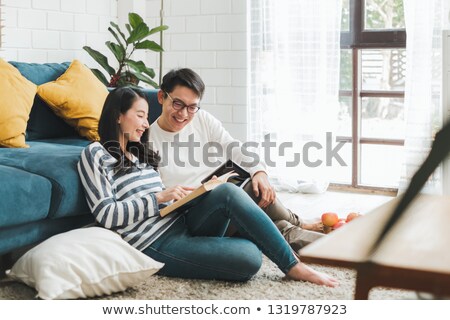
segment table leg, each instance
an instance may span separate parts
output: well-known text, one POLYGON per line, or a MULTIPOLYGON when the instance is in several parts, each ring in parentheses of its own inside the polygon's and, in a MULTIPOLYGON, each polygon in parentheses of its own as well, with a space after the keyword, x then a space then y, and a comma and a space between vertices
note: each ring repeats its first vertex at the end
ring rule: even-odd
POLYGON ((369 290, 373 287, 373 283, 370 280, 370 275, 366 273, 359 271, 358 271, 357 275, 355 293, 355 297, 354 295, 355 300, 368 300, 369 290))

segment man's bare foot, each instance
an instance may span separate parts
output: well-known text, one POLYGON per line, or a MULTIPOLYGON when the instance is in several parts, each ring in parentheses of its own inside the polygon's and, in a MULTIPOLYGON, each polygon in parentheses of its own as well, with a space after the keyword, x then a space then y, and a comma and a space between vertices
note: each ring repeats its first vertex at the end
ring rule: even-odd
POLYGON ((320 221, 316 222, 310 223, 303 223, 301 227, 302 227, 302 229, 319 232, 324 232, 324 226, 322 222, 320 221))
POLYGON ((306 265, 300 262, 293 267, 292 267, 286 275, 289 278, 298 281, 302 280, 314 283, 320 285, 324 285, 330 287, 336 287, 340 284, 337 280, 328 275, 321 272, 317 271, 306 265))

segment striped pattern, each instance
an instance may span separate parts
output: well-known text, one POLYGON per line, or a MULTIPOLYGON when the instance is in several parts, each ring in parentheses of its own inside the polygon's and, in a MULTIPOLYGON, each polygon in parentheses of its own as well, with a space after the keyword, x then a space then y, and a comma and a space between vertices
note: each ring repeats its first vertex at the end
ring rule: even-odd
POLYGON ((78 166, 79 173, 85 192, 87 202, 97 222, 106 228, 118 232, 122 238, 134 247, 142 251, 168 229, 179 216, 179 214, 170 215, 163 218, 159 215, 159 210, 162 205, 158 206, 154 193, 163 190, 163 185, 159 175, 152 167, 145 164, 140 164, 135 157, 135 166, 126 173, 114 171, 115 160, 98 141, 87 146, 82 153, 78 166))

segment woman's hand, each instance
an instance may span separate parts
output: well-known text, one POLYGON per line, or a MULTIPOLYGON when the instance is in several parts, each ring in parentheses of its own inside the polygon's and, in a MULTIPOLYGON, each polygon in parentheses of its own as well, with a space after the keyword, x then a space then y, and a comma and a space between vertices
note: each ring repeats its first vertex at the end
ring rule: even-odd
POLYGON ((269 205, 275 202, 276 198, 276 194, 274 189, 271 185, 269 181, 266 173, 262 171, 255 173, 252 179, 252 185, 254 193, 256 197, 261 197, 258 206, 262 208, 266 208, 269 205))
POLYGON ((171 187, 166 189, 166 190, 156 193, 155 194, 158 204, 166 202, 173 200, 177 201, 189 194, 189 193, 195 189, 195 188, 191 187, 176 185, 178 186, 171 187))

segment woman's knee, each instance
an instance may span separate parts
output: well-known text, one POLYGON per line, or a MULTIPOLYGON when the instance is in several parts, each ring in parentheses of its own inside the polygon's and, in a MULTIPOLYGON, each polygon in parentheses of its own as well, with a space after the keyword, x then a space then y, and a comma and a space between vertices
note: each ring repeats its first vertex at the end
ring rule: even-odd
POLYGON ((232 193, 239 192, 238 190, 242 189, 232 183, 224 183, 220 185, 214 190, 220 190, 222 194, 223 193, 232 193))
POLYGON ((262 265, 262 253, 255 244, 247 240, 245 244, 240 249, 240 260, 239 264, 241 269, 240 272, 243 276, 242 281, 247 281, 251 279, 260 269, 262 265))
POLYGON ((216 195, 219 195, 225 199, 229 200, 232 199, 237 199, 243 197, 248 197, 248 196, 243 190, 243 189, 231 183, 225 183, 215 188, 213 191, 216 195))

